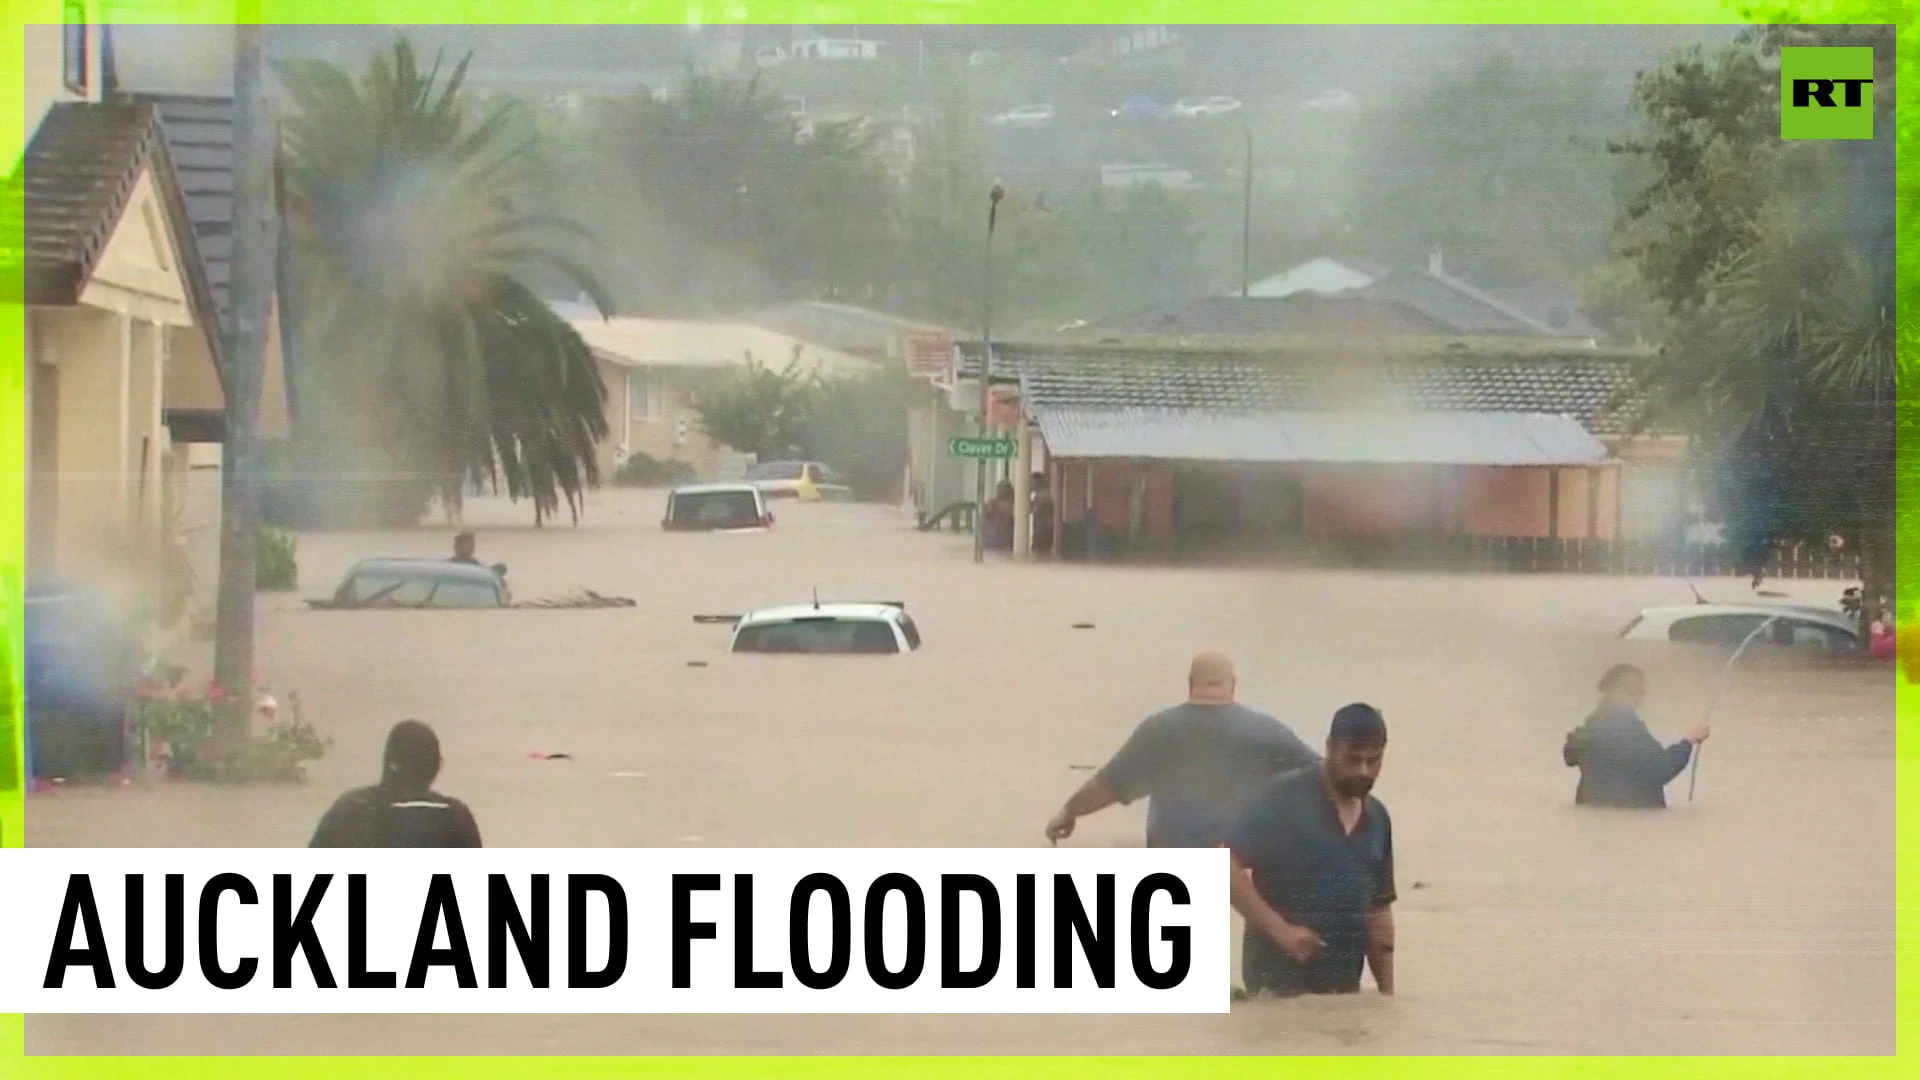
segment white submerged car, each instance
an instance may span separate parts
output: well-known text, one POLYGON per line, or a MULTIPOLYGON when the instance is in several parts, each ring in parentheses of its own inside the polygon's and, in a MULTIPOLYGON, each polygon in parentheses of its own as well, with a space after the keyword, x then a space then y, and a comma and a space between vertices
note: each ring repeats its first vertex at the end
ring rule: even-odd
POLYGON ((661 527, 668 531, 765 532, 773 526, 774 518, 767 505, 766 495, 757 485, 750 483, 718 483, 679 486, 670 491, 661 527))
POLYGON ((1650 608, 1641 612, 1620 633, 1619 638, 1631 641, 1660 641, 1722 648, 1732 651, 1752 637, 1754 645, 1803 650, 1829 655, 1845 655, 1859 652, 1863 646, 1853 620, 1841 613, 1815 607, 1781 605, 1704 603, 1650 608))
POLYGON ((917 627, 900 602, 817 603, 762 609, 737 616, 719 615, 694 616, 696 622, 734 624, 731 653, 833 655, 902 655, 919 650, 922 642, 917 627))

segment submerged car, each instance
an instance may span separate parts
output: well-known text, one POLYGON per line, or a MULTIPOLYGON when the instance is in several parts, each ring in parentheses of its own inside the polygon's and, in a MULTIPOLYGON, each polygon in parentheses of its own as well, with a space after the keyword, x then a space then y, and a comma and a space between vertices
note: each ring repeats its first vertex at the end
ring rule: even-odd
POLYGON ((354 564, 330 599, 308 601, 310 607, 329 609, 472 609, 512 607, 513 600, 505 580, 505 564, 486 566, 433 558, 368 558, 354 564))
POLYGON ((767 495, 755 483, 721 483, 680 486, 671 490, 662 522, 663 529, 670 531, 765 531, 773 525, 774 517, 767 507, 767 495))
POLYGON ((839 655, 902 655, 921 648, 920 632, 901 602, 816 603, 763 609, 736 616, 695 616, 695 622, 734 624, 731 653, 839 655))
POLYGON ((799 501, 841 501, 850 497, 852 491, 830 467, 818 461, 776 461, 756 464, 748 468, 745 478, 769 498, 793 498, 799 501))
POLYGON ((1782 605, 1697 603, 1644 609, 1619 633, 1620 638, 1632 641, 1662 641, 1734 650, 1751 640, 1754 646, 1805 650, 1818 655, 1841 656, 1861 653, 1863 646, 1856 624, 1844 614, 1820 608, 1782 605))

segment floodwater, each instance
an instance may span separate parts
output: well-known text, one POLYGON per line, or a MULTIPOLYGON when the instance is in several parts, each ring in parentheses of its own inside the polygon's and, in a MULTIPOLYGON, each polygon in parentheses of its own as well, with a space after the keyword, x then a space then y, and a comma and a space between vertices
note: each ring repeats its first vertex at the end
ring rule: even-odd
MULTIPOLYGON (((1188 655, 1214 645, 1237 658, 1242 701, 1275 713, 1315 744, 1339 705, 1363 699, 1385 710, 1394 740, 1377 790, 1397 822, 1399 996, 1252 1003, 1217 1016, 31 1017, 28 1047, 37 1054, 797 1054, 1455 1054, 1890 1054, 1894 1048, 1894 750, 1892 677, 1884 671, 1766 673, 1750 666, 1725 682, 1692 804, 1680 779, 1665 815, 1575 811, 1559 743, 1592 704, 1592 684, 1608 663, 1631 658, 1650 668, 1649 724, 1670 738, 1703 716, 1717 667, 1659 646, 1634 652, 1612 636, 1640 606, 1689 600, 1683 581, 971 563, 967 537, 916 533, 892 507, 783 505, 771 534, 664 535, 657 493, 606 492, 581 526, 531 529, 527 510, 489 501, 468 508, 484 561, 506 561, 521 599, 587 588, 637 598, 637 610, 309 613, 292 596, 262 599, 259 666, 277 691, 295 690, 336 747, 303 788, 230 790, 168 785, 45 793, 29 803, 32 843, 59 846, 300 846, 339 789, 373 780, 385 730, 412 716, 438 728, 448 757, 440 788, 468 800, 492 846, 1039 846, 1045 819, 1145 714, 1180 700, 1188 655), (822 598, 905 600, 925 635, 925 651, 897 659, 729 656, 726 628, 693 624, 691 615, 805 600, 816 585, 822 598)), ((307 536, 301 544, 303 595, 325 595, 355 556, 444 553, 450 528, 392 534, 307 536)), ((1086 819, 1070 844, 1137 845, 1144 815, 1139 805, 1086 819)), ((1782 585, 1804 602, 1835 602, 1841 582, 1782 585)), ((1751 596, 1744 582, 1716 581, 1706 591, 1731 600, 1751 596)))

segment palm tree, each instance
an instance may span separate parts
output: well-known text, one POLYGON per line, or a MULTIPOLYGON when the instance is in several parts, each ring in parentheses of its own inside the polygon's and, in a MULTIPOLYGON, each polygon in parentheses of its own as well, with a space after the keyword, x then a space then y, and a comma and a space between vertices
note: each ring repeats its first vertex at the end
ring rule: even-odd
POLYGON ((292 107, 281 132, 284 192, 302 427, 331 452, 331 467, 345 471, 364 511, 369 479, 391 517, 416 519, 431 496, 457 511, 467 479, 504 480, 510 497, 531 499, 537 524, 556 514, 563 499, 577 522, 584 490, 599 485, 594 444, 606 436, 605 389, 589 346, 528 286, 524 274, 544 270, 592 299, 604 316, 613 309, 606 292, 569 252, 566 241, 590 236, 570 219, 521 212, 538 183, 533 143, 517 129, 514 103, 499 103, 476 115, 460 97, 470 55, 443 77, 438 61, 424 70, 403 37, 357 80, 327 62, 301 59, 279 68, 292 107))
POLYGON ((1860 554, 1867 620, 1877 616, 1879 600, 1893 593, 1894 393, 1897 355, 1890 253, 1866 237, 1880 230, 1873 214, 1859 215, 1842 179, 1821 147, 1798 161, 1784 161, 1779 188, 1751 220, 1751 243, 1725 258, 1706 277, 1703 305, 1681 320, 1679 332, 1644 375, 1641 385, 1653 410, 1705 436, 1731 468, 1751 517, 1746 530, 1756 542, 1775 535, 1813 537, 1832 529, 1860 554))

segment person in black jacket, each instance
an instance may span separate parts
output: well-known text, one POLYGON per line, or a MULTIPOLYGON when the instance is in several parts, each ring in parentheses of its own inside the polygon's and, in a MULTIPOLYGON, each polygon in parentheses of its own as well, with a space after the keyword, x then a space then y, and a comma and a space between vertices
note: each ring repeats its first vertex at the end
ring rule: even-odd
POLYGON ((429 726, 415 719, 397 723, 387 738, 381 782, 344 793, 325 814, 308 846, 318 848, 361 847, 407 848, 479 848, 482 844, 476 821, 465 803, 431 790, 442 763, 438 738, 429 726))
POLYGON ((1664 788, 1686 768, 1698 744, 1707 739, 1711 731, 1704 722, 1672 745, 1662 746, 1639 717, 1638 710, 1646 695, 1646 677, 1638 667, 1623 663, 1608 669, 1598 685, 1603 701, 1581 726, 1568 734, 1562 751, 1565 765, 1579 769, 1581 774, 1575 800, 1577 805, 1651 809, 1665 808, 1664 788))

